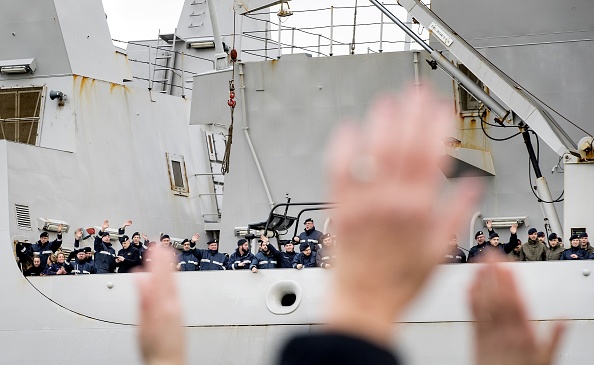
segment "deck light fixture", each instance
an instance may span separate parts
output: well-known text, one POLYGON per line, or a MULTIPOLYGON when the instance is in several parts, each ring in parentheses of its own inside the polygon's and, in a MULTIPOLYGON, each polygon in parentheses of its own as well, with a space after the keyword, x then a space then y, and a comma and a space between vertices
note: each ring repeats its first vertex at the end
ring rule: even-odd
POLYGON ((40 230, 52 232, 58 232, 58 227, 61 223, 62 224, 62 228, 61 232, 66 232, 66 234, 69 230, 70 226, 67 222, 61 220, 53 219, 49 219, 45 218, 37 217, 38 226, 40 230))
POLYGON ((187 42, 187 47, 189 48, 198 49, 202 49, 215 48, 215 42, 213 38, 206 38, 208 39, 192 40, 187 42))
POLYGON ((527 216, 521 217, 509 217, 487 218, 483 218, 483 223, 486 227, 486 221, 492 221, 492 228, 508 228, 515 224, 519 227, 523 225, 529 226, 529 220, 527 216))
POLYGON ((0 73, 5 74, 18 74, 33 73, 36 69, 36 58, 31 58, 29 59, 5 60, 0 60, 0 73))

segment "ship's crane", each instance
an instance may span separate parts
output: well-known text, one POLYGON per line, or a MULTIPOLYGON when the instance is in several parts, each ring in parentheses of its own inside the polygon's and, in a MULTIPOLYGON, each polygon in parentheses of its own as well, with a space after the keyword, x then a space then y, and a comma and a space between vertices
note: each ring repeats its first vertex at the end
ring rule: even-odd
POLYGON ((501 124, 505 123, 517 126, 522 133, 536 177, 536 185, 540 195, 543 211, 551 226, 552 230, 562 236, 563 228, 558 216, 547 182, 541 171, 529 137, 528 126, 559 156, 566 156, 566 160, 575 160, 579 155, 575 144, 565 132, 547 112, 519 85, 492 64, 446 24, 425 5, 418 0, 398 0, 399 4, 423 26, 432 31, 433 35, 445 46, 448 51, 462 63, 506 105, 504 106, 487 93, 460 70, 439 51, 434 49, 396 17, 382 4, 377 0, 370 0, 377 8, 396 24, 429 53, 431 58, 447 73, 459 83, 478 100, 498 116, 495 121, 501 124))

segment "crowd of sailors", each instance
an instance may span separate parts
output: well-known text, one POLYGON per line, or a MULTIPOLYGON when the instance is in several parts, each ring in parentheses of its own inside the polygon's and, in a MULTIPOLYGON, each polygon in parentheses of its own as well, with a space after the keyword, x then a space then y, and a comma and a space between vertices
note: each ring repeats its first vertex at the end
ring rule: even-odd
MULTIPOLYGON (((62 249, 62 227, 58 227, 57 238, 50 242, 48 232, 41 232, 39 241, 33 244, 18 242, 16 246, 17 258, 26 276, 73 275, 103 273, 125 273, 140 270, 146 261, 151 261, 149 252, 158 246, 171 247, 170 237, 166 234, 160 235, 159 242, 149 241, 147 235, 134 232, 131 237, 125 234, 126 229, 133 221, 127 221, 117 230, 122 248, 117 253, 112 245, 109 231, 109 222, 105 220, 101 229, 94 237, 93 247, 80 247, 83 240, 83 229, 79 228, 75 233, 74 242, 74 250, 67 255, 62 249)), ((189 239, 184 239, 178 250, 171 249, 171 265, 180 271, 221 270, 250 270, 255 273, 262 269, 289 268, 299 269, 316 267, 331 268, 336 258, 332 249, 335 244, 335 238, 328 233, 324 234, 316 229, 313 219, 309 218, 304 221, 305 230, 299 235, 284 243, 284 249, 280 250, 270 243, 268 237, 262 235, 258 241, 259 249, 257 253, 252 254, 249 240, 241 239, 237 240, 237 249, 230 255, 219 251, 219 243, 217 239, 208 241, 205 249, 197 247, 200 235, 196 234, 189 239)), ((444 258, 444 263, 455 263, 478 262, 487 252, 496 251, 503 255, 510 261, 541 261, 594 259, 594 248, 590 243, 586 232, 570 236, 570 247, 566 249, 555 232, 547 236, 533 227, 529 229, 527 241, 523 243, 517 236, 517 225, 512 225, 508 242, 501 242, 499 234, 492 228, 492 223, 487 221, 487 235, 482 230, 475 233, 476 244, 468 251, 468 256, 458 244, 456 235, 451 235, 450 240, 452 249, 444 258)))
MULTIPOLYGON (((17 258, 25 276, 77 275, 81 274, 124 273, 140 270, 145 263, 151 260, 149 252, 158 246, 171 247, 170 235, 160 234, 159 243, 148 239, 147 235, 134 232, 130 238, 125 231, 132 223, 129 219, 118 230, 119 241, 122 247, 117 253, 111 242, 110 234, 107 230, 110 222, 105 220, 101 229, 94 237, 93 247, 82 247, 84 229, 78 228, 74 235, 74 250, 67 255, 62 249, 62 226, 58 226, 57 238, 50 242, 48 233, 44 231, 40 235, 40 240, 33 244, 18 242, 15 247, 17 258)), ((251 251, 250 242, 245 239, 238 240, 236 250, 230 255, 219 251, 219 241, 211 240, 206 243, 207 249, 196 248, 201 235, 195 234, 189 239, 184 239, 178 250, 171 248, 170 253, 171 265, 180 271, 219 270, 250 270, 255 273, 262 269, 285 268, 299 269, 316 267, 331 268, 335 258, 333 254, 334 237, 316 230, 313 219, 309 218, 304 221, 305 230, 299 235, 284 243, 284 250, 279 250, 270 243, 268 237, 262 235, 258 241, 259 251, 254 255, 251 251), (299 253, 295 252, 295 247, 299 247, 299 253)))
POLYGON ((587 232, 582 232, 578 234, 572 234, 569 239, 570 247, 566 249, 562 242, 562 238, 555 233, 550 233, 547 238, 545 233, 534 228, 529 228, 527 241, 523 243, 517 236, 517 224, 510 226, 510 237, 507 243, 501 241, 499 234, 492 227, 492 221, 486 221, 487 235, 482 231, 475 232, 475 244, 468 252, 468 259, 465 253, 457 244, 457 239, 455 235, 450 236, 450 241, 452 249, 445 257, 445 262, 450 263, 478 262, 488 252, 498 252, 510 261, 544 261, 567 260, 579 260, 594 259, 594 247, 590 244, 587 232))

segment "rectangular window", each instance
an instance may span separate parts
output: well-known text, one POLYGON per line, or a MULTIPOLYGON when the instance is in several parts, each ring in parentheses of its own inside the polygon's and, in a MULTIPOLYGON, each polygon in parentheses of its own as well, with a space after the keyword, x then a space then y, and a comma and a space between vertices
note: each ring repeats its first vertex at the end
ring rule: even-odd
POLYGON ((176 195, 189 196, 189 191, 188 182, 186 168, 184 157, 172 154, 166 153, 170 183, 172 189, 176 195))
POLYGON ((181 163, 178 161, 171 161, 173 172, 172 170, 173 174, 174 184, 176 188, 182 188, 184 187, 182 174, 181 163))
POLYGON ((37 140, 41 111, 43 87, 33 87, 29 88, 20 88, 0 89, 0 139, 35 145, 37 140))

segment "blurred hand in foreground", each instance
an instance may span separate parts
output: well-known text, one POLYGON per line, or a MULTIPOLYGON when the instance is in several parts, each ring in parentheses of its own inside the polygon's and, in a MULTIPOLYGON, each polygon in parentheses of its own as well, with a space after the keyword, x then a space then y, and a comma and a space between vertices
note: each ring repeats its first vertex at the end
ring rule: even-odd
POLYGON ((141 354, 145 364, 152 365, 180 365, 185 364, 185 335, 182 325, 181 307, 177 292, 176 284, 174 280, 170 263, 170 248, 164 247, 158 247, 147 253, 152 260, 146 262, 148 273, 138 275, 137 285, 139 291, 140 307, 139 340, 141 354))
POLYGON ((363 338, 381 346, 388 346, 393 334, 393 323, 419 291, 449 248, 447 240, 448 235, 457 231, 466 220, 479 195, 479 186, 464 179, 446 197, 441 188, 445 179, 437 164, 444 149, 443 140, 453 132, 453 112, 445 102, 441 101, 427 88, 412 88, 398 96, 385 96, 378 100, 372 108, 366 122, 360 127, 350 124, 343 125, 334 136, 329 151, 331 201, 340 204, 333 217, 340 243, 336 248, 338 257, 330 301, 329 329, 363 338))
POLYGON ((473 327, 475 334, 475 365, 550 365, 557 350, 564 330, 564 324, 556 323, 548 340, 538 342, 536 334, 528 319, 525 307, 511 272, 498 265, 493 263, 498 258, 491 256, 486 259, 489 263, 477 273, 476 278, 469 290, 470 304, 473 316, 473 327))

